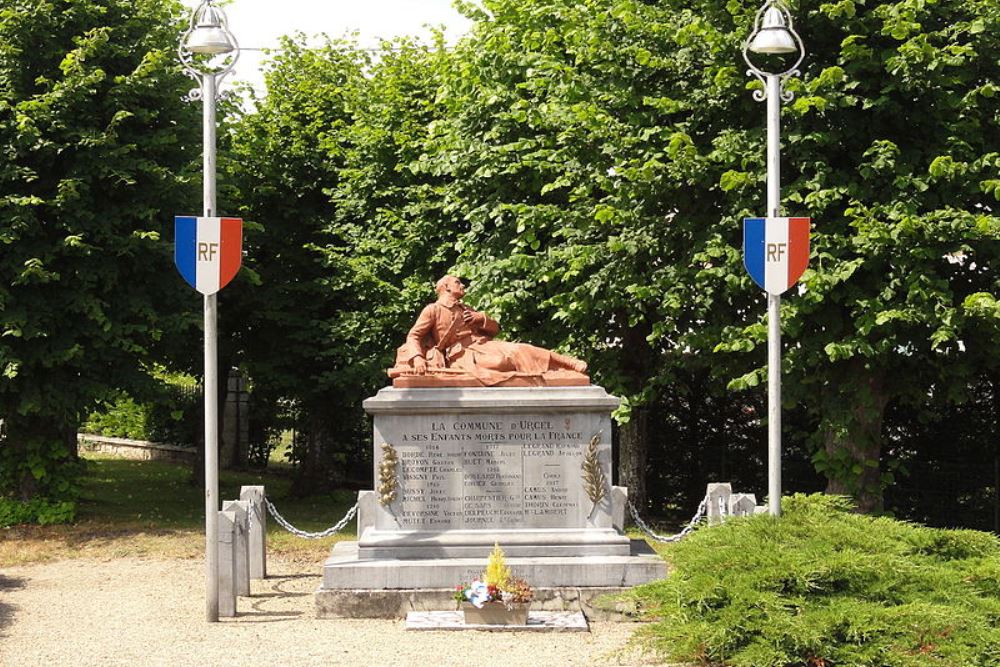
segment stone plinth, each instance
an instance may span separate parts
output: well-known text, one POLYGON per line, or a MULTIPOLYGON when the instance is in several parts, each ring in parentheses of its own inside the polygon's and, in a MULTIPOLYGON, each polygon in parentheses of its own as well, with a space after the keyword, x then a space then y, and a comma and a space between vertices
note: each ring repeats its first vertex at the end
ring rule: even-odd
POLYGON ((393 447, 399 460, 396 499, 390 504, 377 503, 360 507, 359 558, 429 558, 480 557, 498 541, 509 556, 583 555, 628 555, 628 541, 612 523, 611 480, 611 412, 620 402, 598 386, 546 388, 512 388, 384 389, 363 404, 374 417, 375 476, 378 480, 384 442, 393 447), (582 469, 590 441, 599 442, 593 453, 604 480, 596 503, 589 497, 582 469))
POLYGON ((564 387, 434 388, 386 388, 364 402, 365 410, 374 416, 375 482, 378 490, 359 494, 358 543, 338 544, 324 568, 323 586, 316 598, 344 600, 341 592, 448 589, 478 576, 494 543, 500 543, 515 573, 537 588, 581 587, 599 589, 627 587, 665 576, 665 564, 653 554, 638 555, 623 530, 627 490, 611 486, 611 413, 620 401, 597 386, 564 387))

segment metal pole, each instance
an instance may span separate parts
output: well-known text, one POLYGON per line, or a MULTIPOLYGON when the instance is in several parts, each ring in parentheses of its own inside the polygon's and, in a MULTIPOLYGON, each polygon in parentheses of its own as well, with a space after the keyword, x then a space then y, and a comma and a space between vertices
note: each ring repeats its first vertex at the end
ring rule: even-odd
MULTIPOLYGON (((768 294, 768 485, 769 513, 774 516, 781 516, 781 365, 780 296, 768 294)), ((780 76, 773 74, 767 74, 767 216, 780 217, 780 76)))
MULTIPOLYGON (((217 294, 204 296, 204 365, 205 467, 206 559, 206 617, 208 622, 217 622, 219 618, 219 591, 218 514, 220 507, 218 496, 218 385, 217 322, 217 294)), ((203 168, 203 183, 204 215, 209 218, 216 213, 216 79, 214 74, 203 74, 202 78, 204 163, 203 168)))

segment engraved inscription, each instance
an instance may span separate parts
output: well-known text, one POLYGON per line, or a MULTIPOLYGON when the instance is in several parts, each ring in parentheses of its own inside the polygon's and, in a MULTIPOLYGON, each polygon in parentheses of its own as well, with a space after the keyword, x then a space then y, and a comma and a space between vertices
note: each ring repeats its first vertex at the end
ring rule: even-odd
POLYGON ((544 528, 580 528, 587 511, 581 512, 587 497, 580 478, 580 470, 589 435, 574 426, 573 420, 543 416, 510 418, 478 416, 474 419, 436 418, 424 422, 421 430, 399 433, 397 450, 400 462, 398 510, 396 516, 402 529, 417 530, 544 528))

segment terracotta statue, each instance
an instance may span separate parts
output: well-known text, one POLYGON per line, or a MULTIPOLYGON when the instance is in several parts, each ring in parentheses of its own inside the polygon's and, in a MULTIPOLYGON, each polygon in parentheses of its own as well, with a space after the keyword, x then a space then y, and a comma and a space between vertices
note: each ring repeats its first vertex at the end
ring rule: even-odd
POLYGON ((438 300, 424 308, 408 334, 405 343, 397 349, 396 364, 388 373, 396 387, 589 385, 585 362, 532 345, 493 340, 500 328, 496 321, 461 302, 466 290, 459 277, 447 275, 437 282, 438 300))

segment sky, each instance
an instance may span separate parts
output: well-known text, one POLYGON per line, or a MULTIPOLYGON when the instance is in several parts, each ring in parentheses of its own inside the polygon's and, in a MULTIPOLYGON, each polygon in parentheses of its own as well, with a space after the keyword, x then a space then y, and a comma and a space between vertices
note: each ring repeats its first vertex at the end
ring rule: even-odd
MULTIPOLYGON (((235 78, 249 82, 256 88, 263 88, 260 66, 264 56, 258 49, 276 46, 280 36, 300 31, 311 36, 322 33, 339 38, 352 31, 359 31, 359 43, 363 46, 378 46, 379 39, 403 35, 429 36, 425 25, 444 26, 448 41, 454 41, 469 29, 471 23, 451 7, 451 0, 235 0, 224 6, 230 28, 243 49, 235 71, 235 78)), ((201 0, 181 0, 189 7, 196 7, 201 0)))

